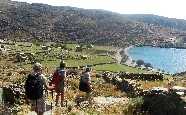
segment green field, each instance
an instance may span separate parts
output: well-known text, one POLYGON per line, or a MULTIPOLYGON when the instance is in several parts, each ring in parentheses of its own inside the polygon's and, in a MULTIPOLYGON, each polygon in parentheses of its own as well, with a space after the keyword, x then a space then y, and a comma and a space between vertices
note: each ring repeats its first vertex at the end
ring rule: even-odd
MULTIPOLYGON (((64 56, 64 60, 67 64, 68 67, 76 67, 90 65, 95 65, 92 69, 99 71, 108 71, 117 72, 122 71, 127 72, 138 73, 142 73, 147 72, 146 70, 142 70, 137 68, 131 67, 124 65, 118 64, 114 56, 117 51, 117 48, 109 46, 95 46, 91 48, 86 48, 86 45, 82 45, 83 49, 82 51, 76 51, 76 46, 78 46, 78 44, 56 44, 59 46, 64 46, 63 48, 59 47, 58 46, 57 48, 55 43, 41 43, 33 44, 30 47, 31 43, 19 42, 14 45, 7 45, 7 46, 11 51, 11 53, 17 53, 15 52, 26 53, 34 53, 35 58, 40 62, 46 67, 50 69, 54 69, 59 65, 60 59, 60 55, 63 54, 64 56), (50 46, 51 50, 48 54, 42 53, 36 53, 45 51, 42 48, 43 45, 48 46, 50 46), (81 57, 86 56, 86 59, 81 57)), ((28 63, 22 62, 18 63, 17 62, 18 66, 21 63, 21 65, 26 68, 30 68, 32 64, 28 63)))
POLYGON ((107 71, 118 72, 122 71, 123 72, 138 73, 146 73, 147 71, 139 69, 139 68, 130 67, 128 66, 115 63, 116 64, 110 64, 98 65, 94 67, 95 70, 100 71, 105 71, 106 70, 107 71))
MULTIPOLYGON (((113 47, 109 46, 95 46, 91 48, 87 48, 85 44, 82 47, 82 51, 76 51, 76 47, 79 44, 57 44, 53 43, 37 44, 33 44, 30 47, 30 43, 19 42, 14 45, 4 45, 8 49, 7 54, 3 55, 0 59, 0 66, 1 64, 0 73, 0 84, 23 84, 25 77, 32 69, 32 64, 30 60, 23 61, 19 62, 16 62, 16 53, 32 53, 37 61, 43 65, 46 76, 47 77, 54 72, 57 66, 58 67, 62 57, 65 62, 67 63, 67 67, 77 67, 81 66, 92 65, 93 70, 91 79, 93 87, 93 97, 97 97, 101 96, 102 98, 111 97, 121 97, 127 100, 126 102, 120 105, 115 104, 103 107, 101 111, 97 109, 101 107, 98 107, 93 108, 88 106, 84 109, 77 108, 74 103, 74 99, 79 96, 84 95, 84 93, 80 92, 78 87, 79 85, 79 75, 74 78, 69 77, 68 80, 69 87, 67 92, 65 92, 65 96, 70 103, 69 107, 72 107, 72 111, 68 112, 68 108, 59 108, 55 111, 58 113, 67 113, 76 115, 82 112, 86 114, 101 114, 105 115, 110 114, 114 114, 131 113, 132 114, 133 109, 140 103, 142 99, 140 97, 134 98, 127 97, 127 92, 122 92, 114 85, 110 83, 105 82, 103 78, 96 76, 104 71, 116 72, 141 73, 153 73, 147 69, 143 69, 135 67, 130 67, 126 65, 118 64, 116 59, 114 57, 116 53, 118 48, 113 47), (47 51, 41 47, 44 46, 48 46, 52 49, 49 51, 47 51), (26 74, 19 74, 22 72, 26 72, 26 74), (62 47, 56 47, 60 45, 62 47), (130 100, 138 101, 134 102, 130 100), (60 55, 63 54, 63 56, 60 55)), ((184 81, 179 80, 175 81, 170 75, 164 75, 164 80, 160 81, 152 81, 136 80, 137 83, 139 83, 141 88, 145 90, 154 87, 168 87, 168 82, 174 82, 175 85, 186 86, 184 81)), ((22 115, 26 114, 29 110, 29 106, 23 103, 20 108, 18 115, 22 115)), ((47 101, 52 101, 51 96, 49 96, 47 101)), ((79 73, 83 72, 80 69, 79 73)))

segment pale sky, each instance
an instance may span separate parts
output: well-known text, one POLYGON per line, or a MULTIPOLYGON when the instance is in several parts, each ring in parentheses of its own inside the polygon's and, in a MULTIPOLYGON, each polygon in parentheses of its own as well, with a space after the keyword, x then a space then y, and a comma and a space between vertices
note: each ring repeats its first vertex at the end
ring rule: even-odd
POLYGON ((123 14, 153 14, 168 17, 173 18, 186 19, 186 0, 14 0, 17 1, 22 1, 30 3, 43 3, 56 6, 70 6, 88 9, 102 9, 120 13, 123 14))

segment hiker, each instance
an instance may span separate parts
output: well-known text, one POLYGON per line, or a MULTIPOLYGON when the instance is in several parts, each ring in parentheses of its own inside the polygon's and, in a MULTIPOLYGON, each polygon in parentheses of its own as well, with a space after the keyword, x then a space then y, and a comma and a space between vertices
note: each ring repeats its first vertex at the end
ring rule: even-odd
POLYGON ((90 100, 90 95, 92 90, 91 79, 91 75, 90 71, 91 73, 91 68, 90 67, 86 67, 85 70, 86 71, 82 73, 80 80, 79 86, 79 90, 86 93, 86 100, 87 98, 90 102, 89 98, 90 100))
POLYGON ((51 90, 55 87, 51 86, 48 86, 46 82, 45 78, 42 71, 42 65, 39 63, 35 63, 33 66, 33 72, 29 74, 27 79, 25 83, 25 86, 26 98, 31 105, 31 110, 36 112, 37 114, 38 115, 43 115, 45 111, 46 108, 45 97, 43 93, 44 93, 44 89, 48 89, 51 90))
POLYGON ((59 98, 61 98, 61 106, 63 106, 64 98, 64 89, 65 83, 66 73, 65 66, 66 68, 66 64, 63 60, 62 62, 61 60, 60 65, 55 71, 52 77, 52 80, 50 84, 54 84, 55 89, 54 87, 56 94, 57 92, 56 98, 56 100, 55 103, 56 101, 55 105, 58 106, 59 102, 59 98))

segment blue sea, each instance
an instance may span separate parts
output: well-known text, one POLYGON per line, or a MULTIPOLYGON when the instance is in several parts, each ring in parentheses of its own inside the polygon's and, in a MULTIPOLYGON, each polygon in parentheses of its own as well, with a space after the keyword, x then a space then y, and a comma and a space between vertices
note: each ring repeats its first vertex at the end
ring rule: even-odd
POLYGON ((186 71, 186 49, 167 48, 161 48, 145 46, 143 47, 135 47, 131 48, 128 50, 128 54, 133 60, 137 60, 141 59, 145 62, 151 63, 152 67, 158 69, 163 70, 172 74, 186 71))

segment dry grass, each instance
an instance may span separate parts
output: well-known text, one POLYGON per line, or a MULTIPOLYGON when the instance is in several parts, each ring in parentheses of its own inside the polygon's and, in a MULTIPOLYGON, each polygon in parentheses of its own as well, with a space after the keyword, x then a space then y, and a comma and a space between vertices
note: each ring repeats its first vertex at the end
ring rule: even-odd
MULTIPOLYGON (((79 76, 76 76, 76 78, 68 78, 68 85, 66 89, 65 95, 66 101, 67 99, 70 103, 67 108, 57 108, 54 110, 54 114, 57 115, 67 113, 65 114, 74 115, 90 114, 111 115, 118 115, 126 113, 126 112, 129 107, 129 106, 125 104, 123 105, 112 105, 104 107, 101 110, 99 107, 95 106, 91 107, 92 106, 88 106, 84 108, 80 108, 75 106, 75 98, 78 96, 84 96, 85 94, 79 91, 78 87, 79 85, 79 76)), ((19 63, 13 63, 13 61, 10 61, 8 57, 4 57, 6 58, 0 59, 0 84, 1 86, 6 84, 17 83, 25 83, 22 81, 26 76, 26 74, 20 74, 20 72, 24 72, 31 71, 32 64, 27 64, 21 63, 24 65, 19 65, 19 63)), ((114 86, 108 83, 105 83, 103 79, 95 76, 96 72, 95 70, 92 75, 93 76, 92 78, 93 92, 92 96, 96 97, 97 96, 101 96, 106 97, 110 96, 115 97, 125 97, 127 98, 125 93, 120 91, 114 86)), ((93 69, 102 70, 106 69, 116 71, 122 71, 137 72, 135 73, 141 72, 145 72, 145 71, 134 68, 130 68, 126 66, 116 64, 112 64, 112 65, 107 64, 103 66, 98 66, 93 69)), ((162 81, 138 81, 142 86, 143 89, 148 89, 154 87, 167 87, 168 83, 173 80, 173 79, 169 77, 162 81)), ((48 61, 44 60, 42 63, 44 66, 44 73, 49 74, 53 73, 53 72, 58 65, 60 61, 56 59, 55 61, 48 61)), ((26 105, 25 104, 20 106, 20 111, 17 115, 24 115, 28 112, 30 108, 26 105)), ((183 82, 179 80, 175 81, 175 83, 182 86, 186 86, 186 82, 183 82)), ((40 50, 35 45, 31 50, 31 52, 35 52, 36 50, 40 50)), ((98 46, 94 49, 100 50, 104 50, 105 47, 98 46)), ((106 47, 106 51, 112 49, 110 50, 115 51, 115 49, 114 48, 106 47)), ((48 101, 53 101, 50 94, 48 97, 48 101)), ((21 47, 16 46, 19 51, 21 47)), ((73 46, 68 46, 74 48, 75 45, 71 45, 73 46)), ((70 62, 69 60, 69 63, 74 63, 75 61, 70 62)), ((107 60, 111 60, 109 56, 107 60)), ((104 60, 101 57, 100 61, 104 60)), ((27 50, 29 49, 24 49, 27 50)), ((94 63, 96 62, 91 62, 94 63)))

